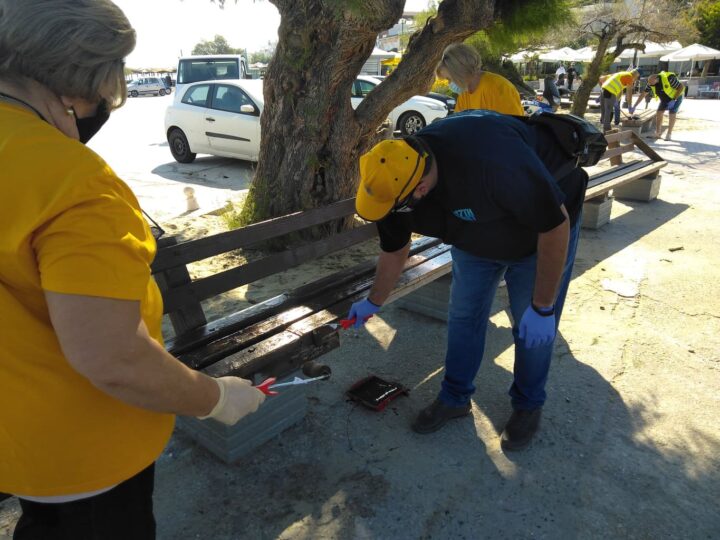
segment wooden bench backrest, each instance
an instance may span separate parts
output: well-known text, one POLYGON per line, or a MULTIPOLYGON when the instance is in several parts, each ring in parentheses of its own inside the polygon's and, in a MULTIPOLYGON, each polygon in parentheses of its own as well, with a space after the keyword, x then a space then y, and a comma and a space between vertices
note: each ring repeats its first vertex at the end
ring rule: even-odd
POLYGON ((186 268, 187 264, 239 249, 248 247, 313 227, 348 218, 355 214, 354 199, 347 199, 328 206, 292 214, 212 236, 179 244, 172 238, 158 242, 159 250, 151 268, 164 296, 164 313, 169 314, 177 335, 203 325, 207 322, 199 302, 260 279, 362 242, 377 236, 375 224, 367 224, 337 233, 328 237, 275 253, 207 277, 192 280, 186 268))

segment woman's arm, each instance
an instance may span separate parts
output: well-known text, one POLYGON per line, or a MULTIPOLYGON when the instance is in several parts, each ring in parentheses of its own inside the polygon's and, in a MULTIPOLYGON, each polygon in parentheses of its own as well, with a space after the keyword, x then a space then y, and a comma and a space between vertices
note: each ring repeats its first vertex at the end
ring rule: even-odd
POLYGON ((51 321, 63 352, 71 366, 100 390, 128 404, 158 412, 197 416, 207 416, 218 402, 220 395, 219 385, 211 378, 187 367, 170 354, 149 334, 140 314, 140 302, 51 292, 45 291, 51 321))

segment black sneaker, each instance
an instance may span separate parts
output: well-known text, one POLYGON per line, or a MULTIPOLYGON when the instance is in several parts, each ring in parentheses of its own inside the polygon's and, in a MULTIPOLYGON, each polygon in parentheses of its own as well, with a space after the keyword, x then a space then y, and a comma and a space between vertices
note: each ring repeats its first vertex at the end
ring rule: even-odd
POLYGON ((472 406, 469 401, 465 406, 455 407, 444 404, 437 398, 433 403, 421 411, 412 425, 412 429, 417 433, 426 434, 436 431, 443 427, 447 421, 451 419, 465 416, 470 414, 472 406))
POLYGON ((542 411, 541 407, 533 410, 515 410, 512 414, 505 427, 501 436, 501 446, 503 450, 509 451, 520 450, 526 447, 531 441, 539 427, 542 411))

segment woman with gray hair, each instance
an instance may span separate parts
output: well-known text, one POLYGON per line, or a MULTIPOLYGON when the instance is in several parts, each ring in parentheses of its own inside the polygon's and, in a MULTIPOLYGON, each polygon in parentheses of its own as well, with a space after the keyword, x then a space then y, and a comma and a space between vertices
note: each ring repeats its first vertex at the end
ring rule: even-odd
POLYGON ((192 415, 231 424, 258 408, 265 395, 237 376, 214 379, 186 367, 163 349, 161 332, 162 300, 149 269, 157 247, 134 195, 101 158, 84 145, 125 100, 124 59, 135 47, 135 32, 121 10, 109 0, 0 0, 0 188, 0 332, 0 491, 18 496, 22 512, 14 534, 14 539, 123 539, 142 540, 156 537, 152 503, 155 461, 171 436, 175 414, 192 415))
POLYGON ((485 109, 505 114, 523 116, 524 112, 519 93, 513 84, 502 76, 482 70, 480 54, 471 46, 459 43, 449 45, 444 51, 442 58, 436 69, 437 77, 451 80, 450 89, 458 95, 455 113, 473 109, 485 109))

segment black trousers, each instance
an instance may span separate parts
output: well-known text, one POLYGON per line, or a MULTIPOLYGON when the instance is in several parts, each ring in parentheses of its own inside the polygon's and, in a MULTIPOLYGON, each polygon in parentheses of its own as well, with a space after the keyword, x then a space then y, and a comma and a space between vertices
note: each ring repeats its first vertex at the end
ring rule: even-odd
POLYGON ((133 477, 104 493, 85 499, 64 503, 40 503, 19 499, 22 513, 14 531, 13 540, 154 540, 156 527, 153 512, 154 468, 153 464, 133 477))

